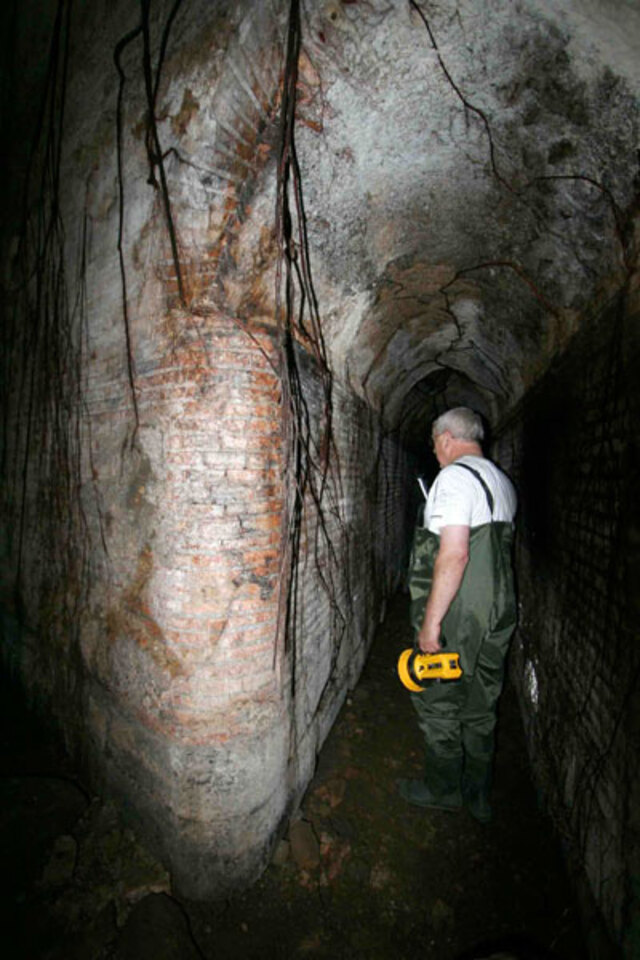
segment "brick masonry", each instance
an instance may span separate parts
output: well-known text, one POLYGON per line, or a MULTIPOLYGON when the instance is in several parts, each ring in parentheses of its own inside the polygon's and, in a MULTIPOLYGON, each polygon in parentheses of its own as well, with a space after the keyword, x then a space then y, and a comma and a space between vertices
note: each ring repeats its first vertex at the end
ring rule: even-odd
MULTIPOLYGON (((2 559, 3 656, 42 713, 55 717, 71 750, 82 759, 95 787, 117 795, 132 820, 166 858, 176 889, 195 897, 219 894, 252 881, 265 866, 274 840, 313 772, 317 753, 348 690, 357 680, 385 598, 402 576, 404 504, 389 494, 402 480, 408 461, 360 399, 336 383, 333 390, 334 438, 330 482, 322 503, 324 529, 311 496, 305 499, 293 629, 286 645, 278 635, 286 452, 283 440, 278 330, 275 324, 274 161, 284 5, 246 5, 201 30, 197 15, 175 20, 159 96, 158 114, 179 251, 183 304, 160 192, 151 186, 146 140, 140 37, 120 50, 125 84, 120 89, 112 52, 129 25, 126 5, 116 6, 97 24, 90 9, 73 34, 89 45, 71 44, 60 196, 39 197, 64 227, 47 248, 45 275, 57 289, 56 313, 42 306, 43 348, 34 351, 15 312, 11 364, 14 388, 2 428, 6 463, 15 464, 4 493, 2 559), (117 163, 114 109, 122 93, 120 169, 117 163), (62 342, 67 352, 56 368, 45 346, 62 342), (106 109, 86 111, 87 98, 106 109)), ((301 355, 302 385, 315 424, 323 421, 317 371, 301 355)))
MULTIPOLYGON (((280 594, 284 463, 281 398, 274 330, 257 323, 250 331, 217 312, 197 318, 198 336, 185 323, 182 338, 139 345, 146 358, 135 379, 140 425, 135 429, 125 371, 114 381, 108 351, 101 355, 97 337, 85 406, 92 430, 82 493, 92 567, 87 582, 66 584, 67 590, 81 592, 74 637, 63 636, 70 620, 50 616, 47 577, 38 548, 36 504, 42 493, 34 476, 23 580, 30 588, 29 634, 14 631, 14 668, 24 674, 32 698, 57 715, 69 745, 83 759, 95 785, 118 795, 134 821, 171 866, 175 887, 193 896, 214 895, 247 883, 263 869, 283 818, 294 807, 314 771, 316 756, 346 695, 359 676, 386 596, 399 582, 407 539, 403 498, 398 496, 409 460, 360 401, 336 383, 333 388, 334 450, 321 519, 311 497, 306 497, 295 594, 297 613, 288 645, 278 642, 276 629, 280 594)), ((318 423, 322 412, 314 365, 301 355, 303 391, 318 423)))
MULTIPOLYGON (((605 917, 609 933, 631 957, 638 944, 639 821, 640 795, 638 686, 640 673, 638 588, 640 529, 640 447, 638 443, 639 391, 638 291, 633 282, 594 318, 521 406, 521 421, 501 439, 505 451, 510 448, 519 476, 522 505, 518 544, 518 571, 521 618, 512 662, 520 688, 531 757, 538 783, 581 886, 605 917)), ((593 923, 598 911, 591 911, 587 924, 593 923)))

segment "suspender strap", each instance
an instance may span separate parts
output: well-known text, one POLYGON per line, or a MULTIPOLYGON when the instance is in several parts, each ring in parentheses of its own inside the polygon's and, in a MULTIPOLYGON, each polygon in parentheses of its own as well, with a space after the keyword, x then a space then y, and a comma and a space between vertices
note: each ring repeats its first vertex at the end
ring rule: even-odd
POLYGON ((485 481, 478 471, 469 465, 464 463, 456 462, 455 465, 464 468, 473 474, 483 487, 491 515, 493 521, 494 503, 494 498, 485 481))

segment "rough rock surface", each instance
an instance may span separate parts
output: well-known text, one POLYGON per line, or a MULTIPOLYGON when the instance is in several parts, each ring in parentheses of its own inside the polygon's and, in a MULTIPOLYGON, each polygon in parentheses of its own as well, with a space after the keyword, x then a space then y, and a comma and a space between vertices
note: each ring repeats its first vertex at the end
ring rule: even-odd
POLYGON ((332 357, 356 390, 386 412, 392 424, 407 419, 406 395, 413 386, 442 373, 438 386, 467 384, 467 392, 494 413, 505 413, 533 381, 556 348, 572 333, 579 314, 608 282, 624 273, 624 254, 618 230, 637 191, 638 94, 640 71, 629 56, 631 35, 640 35, 638 11, 623 3, 607 8, 613 19, 605 26, 594 5, 502 2, 425 4, 375 2, 314 4, 306 24, 298 141, 312 260, 332 357), (589 34, 590 16, 595 16, 602 33, 589 34))

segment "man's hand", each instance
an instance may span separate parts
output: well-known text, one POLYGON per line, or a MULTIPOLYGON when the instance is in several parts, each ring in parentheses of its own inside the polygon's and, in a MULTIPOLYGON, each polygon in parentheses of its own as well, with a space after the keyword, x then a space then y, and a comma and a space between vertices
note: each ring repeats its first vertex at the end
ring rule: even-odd
POLYGON ((431 628, 424 623, 418 635, 418 644, 422 653, 436 653, 441 649, 441 645, 439 641, 440 633, 440 624, 434 624, 431 628))
POLYGON ((423 653, 437 653, 441 648, 440 640, 441 624, 460 586, 468 560, 470 528, 466 526, 447 526, 442 529, 439 548, 435 561, 432 585, 426 607, 424 621, 418 635, 418 644, 423 653))

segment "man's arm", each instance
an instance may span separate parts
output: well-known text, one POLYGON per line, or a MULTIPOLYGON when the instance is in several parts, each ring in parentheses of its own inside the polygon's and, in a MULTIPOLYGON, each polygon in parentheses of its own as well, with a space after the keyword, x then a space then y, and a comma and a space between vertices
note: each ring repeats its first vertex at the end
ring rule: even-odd
POLYGON ((426 653, 436 653, 441 649, 440 638, 441 623, 449 608, 460 586, 469 557, 469 540, 470 528, 466 526, 446 526, 441 531, 439 547, 435 562, 432 584, 426 607, 424 621, 418 636, 419 648, 426 653))

